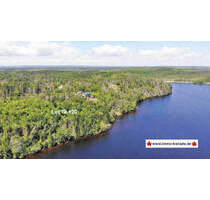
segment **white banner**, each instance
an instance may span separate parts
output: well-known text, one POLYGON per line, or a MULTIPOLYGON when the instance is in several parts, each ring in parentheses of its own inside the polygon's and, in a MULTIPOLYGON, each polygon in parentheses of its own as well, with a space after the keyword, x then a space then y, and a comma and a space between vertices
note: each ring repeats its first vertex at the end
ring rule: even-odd
POLYGON ((198 148, 198 140, 196 139, 146 139, 145 144, 146 148, 198 148))

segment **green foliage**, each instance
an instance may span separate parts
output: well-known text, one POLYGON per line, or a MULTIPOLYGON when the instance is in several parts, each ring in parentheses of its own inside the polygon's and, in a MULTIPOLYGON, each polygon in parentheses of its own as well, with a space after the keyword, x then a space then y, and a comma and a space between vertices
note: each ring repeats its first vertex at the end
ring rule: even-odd
POLYGON ((123 114, 135 109, 138 102, 146 98, 169 94, 171 91, 171 85, 158 80, 156 76, 147 75, 152 72, 130 69, 132 70, 112 70, 68 71, 9 71, 0 73, 0 158, 22 158, 25 156, 62 143, 90 135, 94 135, 99 133, 108 129, 117 117, 123 114), (78 91, 85 91, 91 93, 88 96, 78 95, 78 91), (68 111, 55 113, 50 111, 57 111, 64 110, 68 111), (67 112, 71 110, 77 110, 77 113, 67 112))

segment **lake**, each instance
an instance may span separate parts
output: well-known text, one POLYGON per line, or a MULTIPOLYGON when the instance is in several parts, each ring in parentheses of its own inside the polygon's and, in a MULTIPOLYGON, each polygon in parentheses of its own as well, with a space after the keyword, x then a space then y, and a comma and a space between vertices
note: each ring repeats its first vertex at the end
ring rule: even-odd
POLYGON ((210 85, 180 84, 173 84, 173 93, 169 96, 147 100, 141 103, 135 112, 131 113, 116 121, 110 130, 106 135, 94 137, 76 144, 67 144, 60 147, 54 151, 37 155, 37 158, 55 158, 59 159, 74 158, 83 159, 87 158, 118 159, 125 159, 152 158, 156 159, 161 158, 210 158, 210 85), (199 139, 199 148, 195 149, 145 149, 145 139, 199 139))

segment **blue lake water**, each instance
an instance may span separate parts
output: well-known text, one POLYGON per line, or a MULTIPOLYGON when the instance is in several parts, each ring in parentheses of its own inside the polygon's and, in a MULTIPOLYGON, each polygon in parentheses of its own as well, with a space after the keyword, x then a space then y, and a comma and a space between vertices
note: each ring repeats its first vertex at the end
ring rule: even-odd
POLYGON ((67 144, 51 152, 41 154, 36 157, 41 158, 103 158, 101 159, 112 158, 120 159, 133 158, 137 159, 140 158, 210 158, 210 85, 178 84, 173 84, 173 94, 165 97, 147 100, 139 105, 135 113, 131 113, 116 121, 107 135, 95 137, 76 144, 67 144), (145 149, 145 139, 149 139, 199 139, 199 148, 195 149, 145 149))

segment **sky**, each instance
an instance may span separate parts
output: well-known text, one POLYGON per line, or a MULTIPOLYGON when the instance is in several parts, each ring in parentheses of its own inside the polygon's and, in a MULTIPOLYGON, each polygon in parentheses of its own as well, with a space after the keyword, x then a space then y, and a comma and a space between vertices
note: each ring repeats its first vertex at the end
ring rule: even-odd
POLYGON ((79 42, 55 41, 41 42, 19 41, 14 41, 12 42, 0 42, 0 66, 42 65, 68 65, 103 66, 210 66, 210 42, 133 42, 106 42, 87 41, 79 42))

